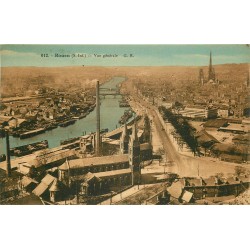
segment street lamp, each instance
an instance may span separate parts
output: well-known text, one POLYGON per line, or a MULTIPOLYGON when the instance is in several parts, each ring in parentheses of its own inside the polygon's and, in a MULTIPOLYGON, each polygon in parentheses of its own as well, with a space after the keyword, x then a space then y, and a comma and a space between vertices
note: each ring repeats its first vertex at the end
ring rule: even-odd
POLYGON ((112 196, 116 193, 113 191, 111 191, 110 202, 110 206, 112 203, 112 196))

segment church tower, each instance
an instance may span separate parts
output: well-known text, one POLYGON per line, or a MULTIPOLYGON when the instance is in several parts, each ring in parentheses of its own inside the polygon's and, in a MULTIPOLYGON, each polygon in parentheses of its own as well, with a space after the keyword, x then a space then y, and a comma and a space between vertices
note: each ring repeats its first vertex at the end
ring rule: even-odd
POLYGON ((200 69, 199 72, 199 83, 202 85, 204 85, 204 74, 203 69, 200 69))
POLYGON ((132 131, 129 142, 129 164, 132 171, 132 185, 135 185, 140 184, 140 178, 141 174, 140 165, 140 145, 137 134, 136 122, 133 126, 132 131))
POLYGON ((208 77, 208 81, 212 80, 215 81, 215 73, 214 69, 212 65, 212 54, 210 51, 210 57, 209 68, 208 77))
POLYGON ((128 154, 129 140, 129 136, 127 128, 127 124, 125 122, 123 129, 120 139, 120 150, 121 154, 128 154))
POLYGON ((151 129, 150 120, 148 116, 148 115, 145 114, 144 116, 143 123, 143 143, 151 143, 151 129))

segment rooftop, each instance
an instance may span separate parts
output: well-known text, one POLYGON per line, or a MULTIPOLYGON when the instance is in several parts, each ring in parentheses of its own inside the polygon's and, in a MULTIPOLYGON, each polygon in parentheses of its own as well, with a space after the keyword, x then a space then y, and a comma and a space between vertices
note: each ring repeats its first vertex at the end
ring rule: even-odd
POLYGON ((100 178, 105 177, 118 175, 127 174, 131 173, 131 169, 129 168, 127 169, 123 169, 110 171, 102 172, 95 173, 95 176, 100 178))
POLYGON ((182 195, 183 188, 184 188, 183 184, 179 181, 175 181, 177 182, 174 182, 171 186, 167 188, 167 190, 171 196, 177 199, 180 198, 181 194, 182 195))
POLYGON ((52 184, 52 183, 57 179, 49 174, 47 174, 41 181, 41 183, 34 189, 32 193, 38 196, 41 196, 52 184))
POLYGON ((227 123, 227 121, 223 119, 217 119, 213 120, 209 120, 202 126, 207 127, 212 127, 219 128, 225 126, 227 123))
POLYGON ((24 176, 21 180, 21 184, 25 187, 26 187, 30 184, 33 183, 38 184, 38 182, 37 181, 33 179, 28 177, 29 176, 24 176))
POLYGON ((182 200, 186 202, 190 202, 193 196, 193 193, 192 193, 188 191, 184 190, 184 192, 182 196, 182 200))
POLYGON ((113 155, 109 156, 93 157, 89 157, 81 159, 77 159, 69 160, 67 165, 66 162, 59 167, 60 170, 66 170, 69 168, 80 168, 94 166, 102 165, 106 165, 120 163, 128 162, 129 159, 128 154, 123 154, 125 155, 113 155))

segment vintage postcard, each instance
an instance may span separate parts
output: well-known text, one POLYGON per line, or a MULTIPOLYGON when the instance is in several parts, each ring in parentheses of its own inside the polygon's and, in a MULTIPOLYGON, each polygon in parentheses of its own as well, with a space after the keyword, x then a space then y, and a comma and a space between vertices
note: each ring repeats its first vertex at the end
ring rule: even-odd
POLYGON ((248 45, 1 45, 0 128, 0 204, 22 205, 183 205, 250 204, 250 170, 249 159, 250 105, 249 101, 250 83, 250 54, 248 45))

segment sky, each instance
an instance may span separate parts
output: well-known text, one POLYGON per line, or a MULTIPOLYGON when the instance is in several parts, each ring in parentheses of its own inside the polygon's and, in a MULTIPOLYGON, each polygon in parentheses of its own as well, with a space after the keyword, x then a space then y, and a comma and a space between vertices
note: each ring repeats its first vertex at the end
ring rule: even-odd
POLYGON ((212 52, 213 64, 242 63, 250 63, 250 48, 246 45, 1 45, 1 67, 18 66, 56 67, 65 66, 77 66, 81 65, 90 66, 177 66, 181 65, 186 66, 208 66, 210 50, 212 52), (56 57, 56 54, 63 55, 69 57, 56 57))

